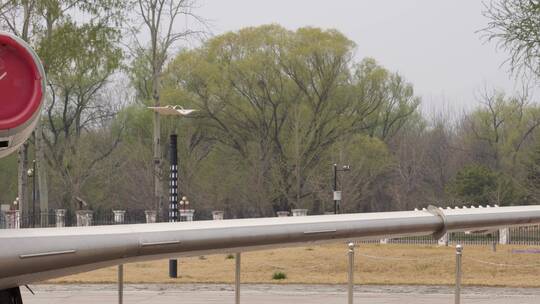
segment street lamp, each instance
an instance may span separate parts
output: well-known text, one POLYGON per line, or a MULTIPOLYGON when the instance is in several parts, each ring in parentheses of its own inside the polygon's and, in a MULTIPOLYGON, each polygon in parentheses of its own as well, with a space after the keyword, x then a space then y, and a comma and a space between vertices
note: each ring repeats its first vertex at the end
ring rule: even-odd
POLYGON ((190 203, 187 199, 187 197, 185 196, 183 196, 181 201, 179 202, 180 204, 180 208, 183 210, 184 214, 190 203))
MULTIPOLYGON (((171 176, 170 193, 176 195, 170 195, 169 208, 169 221, 173 220, 177 217, 178 213, 177 184, 176 185, 177 178, 176 176, 178 168, 177 159, 176 134, 170 134, 171 142, 171 176), (173 187, 177 191, 173 193, 173 187), (175 180, 174 184, 172 181, 173 177, 175 180)), ((187 116, 192 113, 196 111, 192 109, 185 109, 178 105, 171 106, 170 104, 166 106, 154 107, 147 107, 151 110, 162 116, 187 116)), ((156 202, 156 212, 158 219, 161 215, 161 196, 156 202)), ((158 188, 158 185, 154 185, 154 187, 158 188)), ((158 160, 154 160, 155 162, 159 162, 158 160)), ((154 174, 158 174, 158 172, 154 172, 154 174)))
POLYGON ((339 203, 341 200, 341 191, 337 191, 338 179, 338 172, 343 172, 350 171, 350 166, 348 165, 344 165, 340 168, 339 169, 337 164, 333 164, 334 181, 333 185, 333 189, 334 209, 334 214, 338 214, 339 210, 339 203))
POLYGON ((35 222, 36 212, 35 208, 36 198, 36 184, 36 173, 35 175, 36 167, 36 162, 37 161, 33 160, 33 167, 27 171, 27 173, 28 177, 32 177, 32 228, 36 227, 35 226, 35 222))
MULTIPOLYGON (((179 192, 178 191, 178 163, 177 140, 177 136, 174 131, 170 136, 170 165, 169 188, 169 203, 168 222, 176 222, 179 220, 178 199, 179 192)), ((189 109, 185 109, 182 107, 177 105, 173 106, 168 105, 161 107, 147 107, 162 116, 186 116, 194 112, 196 110, 189 109)), ((171 259, 169 262, 169 278, 177 278, 177 265, 178 263, 176 259, 171 259)), ((161 216, 161 194, 156 203, 156 211, 157 217, 161 216)), ((184 196, 180 202, 181 207, 185 210, 185 208, 189 203, 184 196)), ((155 185, 156 189, 162 185, 155 185)), ((154 174, 158 174, 158 172, 154 172, 154 174)))

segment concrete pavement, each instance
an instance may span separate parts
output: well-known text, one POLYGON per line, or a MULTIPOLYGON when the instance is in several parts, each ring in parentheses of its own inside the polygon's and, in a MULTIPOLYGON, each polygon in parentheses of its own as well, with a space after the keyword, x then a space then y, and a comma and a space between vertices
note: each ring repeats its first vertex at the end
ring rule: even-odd
MULTIPOLYGON (((186 303, 194 304, 211 303, 234 303, 234 292, 231 285, 215 284, 187 284, 183 285, 151 284, 130 284, 125 286, 124 303, 157 303, 161 304, 186 303)), ((305 303, 316 304, 346 303, 346 291, 344 286, 324 285, 260 285, 244 284, 242 288, 242 303, 273 304, 279 303, 283 304, 288 303, 301 304, 305 303)), ((404 304, 408 303, 427 304, 446 304, 453 303, 453 291, 450 287, 410 286, 356 286, 355 291, 355 303, 362 304, 404 304)), ((23 287, 23 299, 26 304, 43 304, 47 303, 64 304, 72 304, 117 303, 116 285, 35 285, 31 287, 37 295, 33 296, 23 287)), ((465 287, 463 291, 462 304, 528 304, 539 303, 540 289, 498 288, 465 287)))

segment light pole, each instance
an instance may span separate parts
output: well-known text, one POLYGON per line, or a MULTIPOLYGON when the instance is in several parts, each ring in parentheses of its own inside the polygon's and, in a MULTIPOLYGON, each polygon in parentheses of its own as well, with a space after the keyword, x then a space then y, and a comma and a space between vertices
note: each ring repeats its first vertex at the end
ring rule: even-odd
MULTIPOLYGON (((189 109, 185 109, 178 105, 171 106, 170 104, 166 106, 154 107, 149 107, 147 108, 153 111, 159 115, 166 116, 187 116, 197 110, 189 109)), ((155 205, 157 221, 158 221, 162 214, 161 209, 162 208, 161 204, 162 198, 160 194, 160 197, 156 200, 155 205)), ((156 183, 156 180, 160 180, 160 172, 157 170, 155 170, 154 174, 159 176, 154 178, 154 183, 156 183)), ((162 187, 158 183, 154 185, 155 188, 162 187)), ((153 162, 158 162, 155 158, 153 162)), ((158 128, 160 129, 161 124, 158 128)), ((162 130, 158 130, 159 132, 162 130)))
MULTIPOLYGON (((174 131, 170 136, 170 165, 169 188, 169 199, 168 222, 176 222, 179 220, 178 199, 178 163, 177 140, 177 136, 174 131)), ((195 111, 190 109, 185 109, 180 106, 165 106, 161 107, 148 107, 152 110, 160 115, 167 116, 186 116, 195 111)), ((169 259, 169 278, 177 278, 178 261, 175 259, 169 259)), ((158 219, 161 214, 161 198, 156 201, 156 215, 158 219)), ((184 199, 179 203, 183 206, 184 199)), ((189 202, 185 201, 186 205, 189 202)))
POLYGON ((35 211, 36 195, 35 187, 36 181, 36 173, 35 175, 36 167, 36 162, 37 161, 33 160, 33 168, 29 169, 27 173, 28 177, 32 177, 32 221, 32 228, 35 228, 35 224, 36 210, 35 211))
POLYGON ((184 214, 190 203, 187 198, 186 196, 183 196, 181 201, 179 202, 180 204, 181 209, 182 209, 184 214))
POLYGON ((334 172, 333 189, 334 209, 334 214, 338 214, 339 212, 339 203, 341 200, 341 191, 338 191, 338 172, 343 172, 350 171, 350 166, 348 165, 343 165, 341 169, 340 167, 338 170, 338 166, 337 164, 333 164, 333 174, 334 172))

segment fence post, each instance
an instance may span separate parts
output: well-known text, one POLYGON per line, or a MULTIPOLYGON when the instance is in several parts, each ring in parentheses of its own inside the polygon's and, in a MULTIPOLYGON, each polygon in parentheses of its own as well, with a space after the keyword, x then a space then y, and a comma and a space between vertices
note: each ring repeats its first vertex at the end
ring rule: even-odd
POLYGON ((461 292, 461 286, 462 266, 462 253, 463 249, 462 245, 458 244, 457 246, 456 244, 456 272, 455 293, 455 304, 460 304, 461 292))
POLYGON ((278 211, 276 213, 278 218, 279 217, 287 217, 289 216, 289 212, 287 211, 278 211))
POLYGON ((11 210, 5 212, 6 220, 6 228, 11 229, 19 229, 21 224, 20 211, 18 210, 11 210))
POLYGON ((157 212, 154 210, 145 210, 145 215, 146 223, 156 223, 157 216, 157 212))
POLYGON ((309 209, 292 209, 291 212, 292 210, 292 215, 295 216, 307 216, 308 210, 309 209))
POLYGON ((93 211, 89 210, 80 210, 76 211, 77 226, 90 226, 92 225, 93 215, 93 211))
POLYGON ((212 211, 213 220, 223 220, 224 218, 224 211, 216 210, 214 211, 212 211))
POLYGON ((65 227, 65 221, 66 209, 56 209, 55 213, 56 227, 65 227))
POLYGON ((510 229, 507 227, 499 230, 499 244, 504 244, 502 245, 510 244, 510 229))
POLYGON ((354 248, 355 246, 353 242, 350 242, 348 245, 349 250, 348 251, 348 304, 353 304, 353 299, 354 293, 353 295, 354 281, 354 248))
POLYGON ((185 221, 189 222, 193 221, 194 215, 195 210, 193 209, 180 209, 180 221, 185 221))
POLYGON ((123 296, 124 278, 124 269, 123 264, 120 264, 118 267, 118 302, 119 304, 123 304, 123 296))
POLYGON ((125 222, 125 215, 126 211, 124 210, 113 210, 114 220, 114 224, 124 224, 125 222))
POLYGON ((240 304, 240 291, 241 271, 241 252, 240 254, 239 252, 235 254, 235 304, 240 304))
MULTIPOLYGON (((124 266, 125 265, 122 264, 118 265, 118 302, 119 304, 123 304, 124 274, 124 266)), ((113 210, 114 220, 114 224, 124 224, 125 220, 125 215, 126 211, 124 210, 113 210)))

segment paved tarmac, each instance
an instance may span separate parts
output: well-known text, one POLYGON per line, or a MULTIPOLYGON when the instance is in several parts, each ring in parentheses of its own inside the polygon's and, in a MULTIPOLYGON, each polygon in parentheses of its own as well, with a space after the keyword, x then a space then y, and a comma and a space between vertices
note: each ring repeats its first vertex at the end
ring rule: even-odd
MULTIPOLYGON (((220 284, 185 284, 181 285, 151 284, 130 284, 125 286, 124 304, 139 303, 154 303, 165 304, 188 303, 192 304, 213 303, 234 303, 234 292, 232 286, 220 284)), ((345 286, 337 285, 260 285, 244 284, 242 288, 241 298, 243 303, 268 304, 284 304, 288 303, 301 304, 330 304, 335 303, 343 304, 347 302, 345 286)), ((355 286, 355 303, 362 304, 405 304, 409 303, 428 304, 447 304, 454 303, 452 289, 448 287, 430 286, 355 286)), ((74 304, 117 303, 117 293, 115 285, 35 285, 30 286, 37 295, 33 295, 23 287, 23 299, 25 304, 74 304)), ((464 287, 461 304, 539 304, 540 289, 464 287)))

